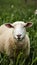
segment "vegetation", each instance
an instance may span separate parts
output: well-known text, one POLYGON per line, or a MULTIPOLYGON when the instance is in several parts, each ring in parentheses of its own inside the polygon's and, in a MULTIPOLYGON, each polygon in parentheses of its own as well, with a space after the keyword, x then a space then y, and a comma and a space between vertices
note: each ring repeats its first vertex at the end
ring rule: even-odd
POLYGON ((27 31, 29 35, 31 43, 31 50, 30 55, 26 60, 25 62, 25 60, 22 53, 20 51, 20 55, 19 53, 16 59, 15 58, 13 62, 13 60, 8 58, 7 55, 3 54, 0 53, 0 65, 37 65, 37 14, 34 13, 37 8, 36 6, 35 8, 35 4, 31 3, 33 4, 28 4, 26 3, 25 5, 25 0, 0 0, 0 25, 4 23, 10 22, 11 23, 16 22, 14 21, 20 20, 26 22, 32 22, 33 24, 34 25, 30 28, 27 28, 27 31))

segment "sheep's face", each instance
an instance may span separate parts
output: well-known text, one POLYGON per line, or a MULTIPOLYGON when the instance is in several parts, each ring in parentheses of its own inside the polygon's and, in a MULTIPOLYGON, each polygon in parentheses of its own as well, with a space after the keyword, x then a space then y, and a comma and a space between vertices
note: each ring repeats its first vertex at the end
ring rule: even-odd
POLYGON ((18 23, 14 25, 14 38, 18 40, 22 40, 25 36, 26 34, 26 30, 24 26, 24 24, 20 23, 18 23))
POLYGON ((9 24, 5 24, 6 26, 10 28, 14 28, 14 30, 13 35, 16 40, 23 40, 25 38, 26 32, 26 27, 28 27, 32 26, 32 23, 28 23, 20 22, 19 21, 12 24, 13 25, 9 24))

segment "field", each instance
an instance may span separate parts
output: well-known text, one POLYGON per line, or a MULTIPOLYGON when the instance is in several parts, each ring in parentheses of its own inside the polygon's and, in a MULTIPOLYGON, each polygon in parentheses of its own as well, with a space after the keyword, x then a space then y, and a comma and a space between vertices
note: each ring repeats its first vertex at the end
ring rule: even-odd
POLYGON ((17 58, 13 60, 15 61, 10 60, 7 56, 8 55, 2 54, 0 52, 0 65, 37 65, 37 14, 35 14, 35 9, 36 11, 37 7, 35 7, 35 4, 30 4, 32 5, 25 4, 24 0, 18 0, 20 1, 14 0, 8 0, 10 1, 4 0, 0 0, 0 25, 5 24, 3 23, 8 23, 8 22, 12 23, 16 21, 21 21, 28 22, 32 22, 33 24, 34 25, 30 28, 27 28, 27 32, 30 38, 31 44, 30 42, 31 47, 29 48, 31 48, 30 52, 31 50, 30 55, 26 60, 25 62, 25 58, 24 60, 23 56, 20 51, 20 53, 17 57, 17 58))

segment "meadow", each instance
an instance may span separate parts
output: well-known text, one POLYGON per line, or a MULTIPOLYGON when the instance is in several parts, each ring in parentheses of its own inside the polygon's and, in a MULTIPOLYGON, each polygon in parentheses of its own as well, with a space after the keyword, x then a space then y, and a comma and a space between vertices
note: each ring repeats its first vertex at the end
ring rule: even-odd
POLYGON ((30 38, 30 47, 31 51, 30 49, 30 54, 28 58, 27 58, 25 62, 25 58, 24 58, 22 53, 20 51, 20 55, 19 53, 16 59, 13 60, 15 61, 10 60, 4 52, 4 54, 0 53, 0 65, 37 65, 37 14, 35 14, 35 9, 36 11, 37 7, 36 8, 34 4, 28 5, 24 3, 24 0, 18 0, 20 1, 14 0, 8 0, 10 1, 4 0, 0 0, 0 25, 4 24, 5 23, 12 23, 16 21, 21 21, 28 22, 32 22, 33 24, 34 25, 30 28, 27 28, 27 32, 30 38))

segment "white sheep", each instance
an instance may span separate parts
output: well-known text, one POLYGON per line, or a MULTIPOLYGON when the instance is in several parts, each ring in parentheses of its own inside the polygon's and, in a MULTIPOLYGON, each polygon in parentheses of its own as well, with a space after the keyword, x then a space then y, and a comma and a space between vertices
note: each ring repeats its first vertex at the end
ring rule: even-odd
POLYGON ((2 34, 0 36, 0 52, 4 53, 4 52, 10 57, 16 57, 19 52, 23 50, 23 52, 26 58, 30 53, 30 40, 26 32, 26 27, 31 27, 32 25, 32 23, 31 22, 27 23, 25 23, 21 21, 16 21, 18 22, 14 22, 13 24, 8 23, 0 26, 0 28, 2 31, 3 32, 0 31, 2 34))

